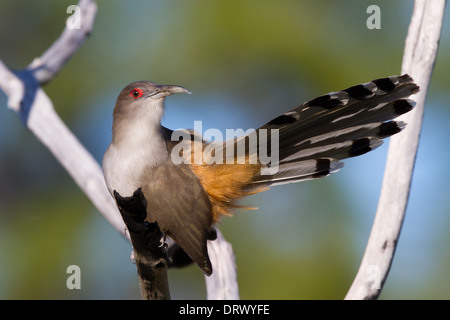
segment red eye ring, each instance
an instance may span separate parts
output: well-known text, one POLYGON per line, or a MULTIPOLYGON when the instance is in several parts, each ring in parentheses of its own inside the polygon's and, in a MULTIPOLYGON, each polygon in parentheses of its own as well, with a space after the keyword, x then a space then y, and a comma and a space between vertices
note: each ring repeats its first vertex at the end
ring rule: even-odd
POLYGON ((142 89, 138 88, 135 88, 131 90, 129 95, 135 99, 137 99, 143 96, 143 92, 144 93, 142 89))

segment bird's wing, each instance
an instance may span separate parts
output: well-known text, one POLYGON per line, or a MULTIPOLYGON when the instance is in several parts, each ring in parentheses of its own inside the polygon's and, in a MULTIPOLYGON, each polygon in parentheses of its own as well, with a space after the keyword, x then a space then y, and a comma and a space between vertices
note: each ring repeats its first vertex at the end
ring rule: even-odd
POLYGON ((151 222, 157 222, 161 230, 178 243, 178 244, 207 275, 212 274, 212 269, 207 250, 207 240, 213 236, 211 206, 208 196, 197 177, 186 165, 176 165, 169 162, 166 164, 151 168, 145 171, 144 177, 144 181, 148 181, 142 188, 145 197, 147 201, 147 216, 146 221, 151 222))

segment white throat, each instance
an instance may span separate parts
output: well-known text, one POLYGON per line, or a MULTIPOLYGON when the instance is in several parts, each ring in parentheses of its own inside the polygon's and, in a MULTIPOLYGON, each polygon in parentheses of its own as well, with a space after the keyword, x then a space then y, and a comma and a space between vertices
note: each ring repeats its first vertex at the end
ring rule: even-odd
POLYGON ((138 110, 126 110, 129 111, 137 111, 130 115, 126 114, 122 119, 120 114, 114 119, 113 136, 113 140, 106 152, 103 161, 103 168, 105 179, 109 192, 113 195, 114 189, 123 197, 130 196, 145 183, 143 174, 147 168, 155 166, 164 161, 168 160, 169 155, 167 149, 166 143, 161 133, 161 127, 160 122, 163 111, 163 99, 160 99, 138 110))

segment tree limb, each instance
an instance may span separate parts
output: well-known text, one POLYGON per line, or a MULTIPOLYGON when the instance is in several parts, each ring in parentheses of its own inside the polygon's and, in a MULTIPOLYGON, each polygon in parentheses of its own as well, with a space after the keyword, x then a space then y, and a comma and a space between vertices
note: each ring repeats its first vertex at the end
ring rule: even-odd
POLYGON ((30 72, 38 83, 42 85, 50 81, 62 68, 78 50, 92 31, 95 20, 97 10, 97 6, 95 0, 80 0, 78 6, 80 9, 80 29, 71 29, 66 26, 61 35, 45 53, 40 58, 34 59, 32 63, 26 68, 26 72, 30 72))
POLYGON ((52 102, 39 85, 50 81, 60 70, 70 57, 75 54, 86 38, 93 25, 97 8, 94 0, 80 0, 79 6, 83 15, 81 22, 81 29, 70 30, 66 28, 59 39, 45 52, 41 58, 37 58, 24 70, 13 73, 0 61, 0 86, 8 97, 8 107, 17 113, 26 127, 47 147, 75 181, 80 188, 106 219, 118 232, 125 236, 125 226, 113 200, 106 187, 101 169, 97 162, 72 133, 56 113, 52 102))
POLYGON ((404 132, 391 138, 380 198, 370 237, 358 273, 345 299, 377 299, 385 282, 394 256, 406 210, 414 166, 419 140, 426 96, 437 54, 445 7, 445 0, 428 1, 424 0, 416 0, 405 46, 402 68, 402 74, 408 73, 420 87, 420 92, 413 97, 417 104, 413 111, 402 116, 402 120, 408 123, 404 132))
POLYGON ((224 238, 221 232, 217 229, 217 239, 213 241, 208 241, 208 252, 214 270, 211 276, 205 276, 207 293, 207 300, 239 300, 239 294, 235 260, 234 254, 231 245, 224 238))

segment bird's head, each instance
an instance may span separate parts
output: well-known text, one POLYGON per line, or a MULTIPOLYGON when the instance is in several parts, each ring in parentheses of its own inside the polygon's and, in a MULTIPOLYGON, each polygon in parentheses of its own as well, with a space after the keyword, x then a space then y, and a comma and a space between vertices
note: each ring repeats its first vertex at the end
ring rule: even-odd
POLYGON ((113 114, 113 137, 130 130, 138 129, 144 129, 141 127, 154 128, 159 127, 164 111, 164 101, 167 96, 178 93, 190 93, 187 89, 176 85, 161 85, 148 81, 138 81, 129 84, 122 90, 117 99, 113 114))

